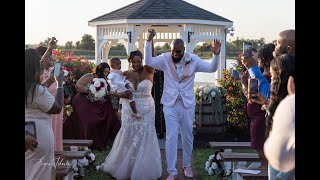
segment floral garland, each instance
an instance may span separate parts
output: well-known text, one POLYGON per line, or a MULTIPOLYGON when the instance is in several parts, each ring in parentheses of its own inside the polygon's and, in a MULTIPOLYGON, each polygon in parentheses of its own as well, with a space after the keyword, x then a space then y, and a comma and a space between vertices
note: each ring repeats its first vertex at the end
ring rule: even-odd
POLYGON ((109 92, 107 88, 108 84, 107 84, 105 79, 101 78, 94 78, 91 84, 88 85, 88 93, 89 91, 87 98, 92 102, 99 101, 104 102, 107 100, 103 97, 107 94, 109 94, 109 92))

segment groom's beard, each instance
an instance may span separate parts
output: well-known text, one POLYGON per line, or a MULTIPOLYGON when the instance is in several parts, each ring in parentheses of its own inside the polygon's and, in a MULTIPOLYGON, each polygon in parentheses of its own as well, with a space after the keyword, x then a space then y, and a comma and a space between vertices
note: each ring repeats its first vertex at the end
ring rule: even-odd
POLYGON ((175 59, 173 55, 172 58, 172 59, 174 63, 179 63, 181 61, 182 57, 176 58, 175 59))

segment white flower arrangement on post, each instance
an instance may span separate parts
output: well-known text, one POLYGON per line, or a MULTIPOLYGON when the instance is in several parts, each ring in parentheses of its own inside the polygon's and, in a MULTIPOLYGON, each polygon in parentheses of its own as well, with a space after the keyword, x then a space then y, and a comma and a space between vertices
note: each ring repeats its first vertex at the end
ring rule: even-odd
POLYGON ((88 85, 88 94, 87 98, 92 102, 97 101, 105 102, 107 100, 103 97, 105 97, 105 95, 109 94, 108 87, 108 85, 105 79, 101 78, 94 78, 91 84, 88 85))
POLYGON ((201 120, 202 114, 202 105, 206 104, 207 105, 211 105, 212 113, 217 122, 223 122, 223 112, 225 108, 222 106, 225 105, 222 101, 226 94, 226 92, 222 89, 216 86, 212 85, 201 85, 203 86, 195 87, 194 89, 196 104, 196 110, 198 109, 199 117, 200 118, 196 119, 197 124, 201 126, 202 122, 201 120))

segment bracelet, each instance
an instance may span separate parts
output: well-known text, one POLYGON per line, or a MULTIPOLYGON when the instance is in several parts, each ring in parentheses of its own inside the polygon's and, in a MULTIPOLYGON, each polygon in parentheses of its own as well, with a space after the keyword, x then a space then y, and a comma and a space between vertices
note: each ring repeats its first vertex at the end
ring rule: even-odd
POLYGON ((55 89, 63 89, 63 87, 58 87, 55 89))

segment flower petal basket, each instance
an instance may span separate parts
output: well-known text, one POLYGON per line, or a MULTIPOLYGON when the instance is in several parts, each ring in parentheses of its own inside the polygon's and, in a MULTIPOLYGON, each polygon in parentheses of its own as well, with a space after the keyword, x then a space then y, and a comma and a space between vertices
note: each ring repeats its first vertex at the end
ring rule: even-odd
POLYGON ((227 128, 227 119, 226 102, 226 98, 224 90, 216 86, 211 85, 211 86, 208 85, 204 86, 199 86, 194 89, 196 101, 195 114, 195 121, 197 128, 197 134, 201 135, 216 136, 222 136, 226 134, 227 128))

